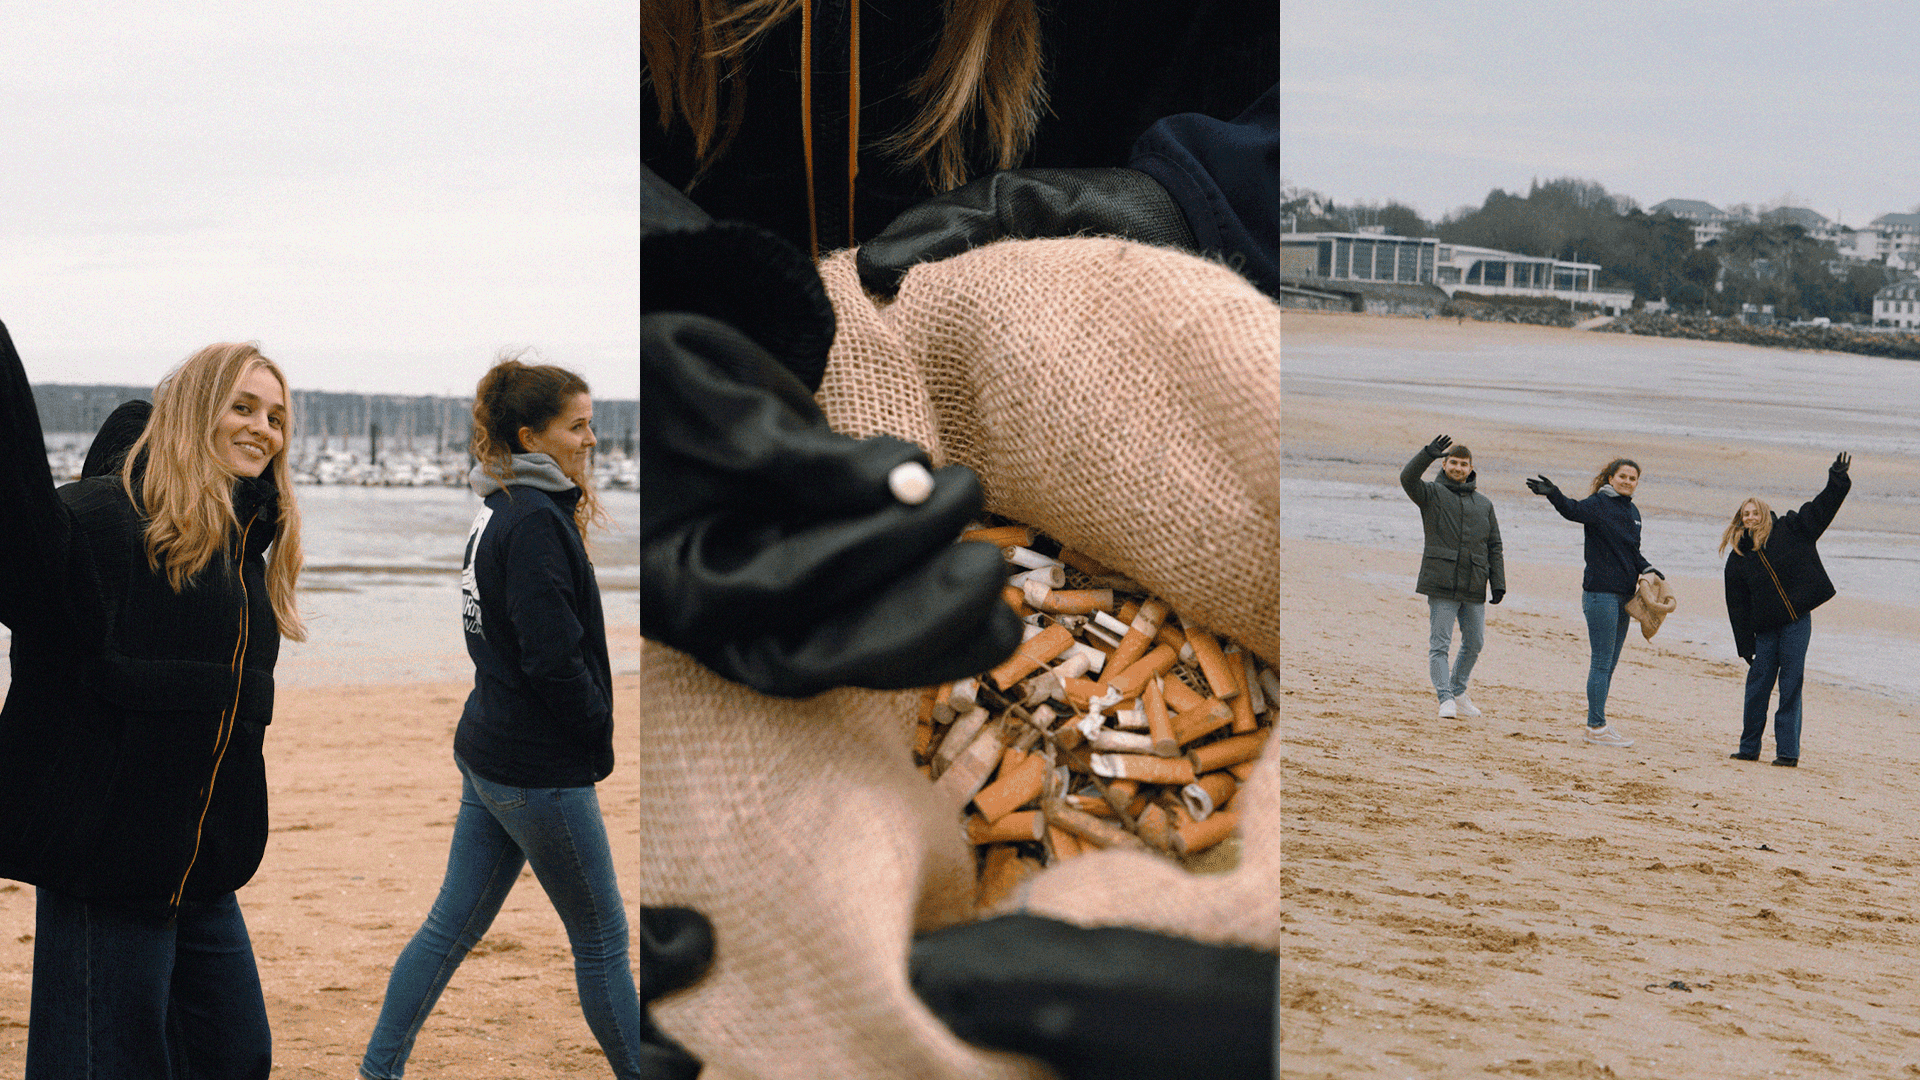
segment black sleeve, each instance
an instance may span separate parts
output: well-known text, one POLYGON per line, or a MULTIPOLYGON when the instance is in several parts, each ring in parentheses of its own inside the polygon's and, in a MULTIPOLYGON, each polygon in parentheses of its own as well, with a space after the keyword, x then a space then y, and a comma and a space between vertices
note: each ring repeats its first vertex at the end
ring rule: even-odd
POLYGON ((1828 528, 1850 489, 1851 479, 1846 471, 1830 470, 1827 483, 1821 492, 1799 509, 1799 518, 1810 539, 1817 539, 1828 528))
POLYGON ((4 325, 0 325, 0 506, 5 508, 0 520, 0 622, 18 629, 24 620, 61 619, 70 598, 60 586, 70 579, 69 552, 73 517, 56 493, 33 393, 16 350, 4 325))
POLYGON ((1178 114, 1155 123, 1134 145, 1129 165, 1159 182, 1183 213, 1198 252, 1225 256, 1244 276, 1269 295, 1278 295, 1279 185, 1278 85, 1274 86, 1234 120, 1224 121, 1198 113, 1178 114))
POLYGON ((585 661, 586 630, 577 613, 574 581, 566 551, 567 540, 558 531, 571 527, 554 514, 536 513, 521 519, 502 541, 506 589, 506 615, 520 647, 521 667, 534 693, 545 703, 553 715, 587 746, 603 743, 612 720, 611 705, 585 661))

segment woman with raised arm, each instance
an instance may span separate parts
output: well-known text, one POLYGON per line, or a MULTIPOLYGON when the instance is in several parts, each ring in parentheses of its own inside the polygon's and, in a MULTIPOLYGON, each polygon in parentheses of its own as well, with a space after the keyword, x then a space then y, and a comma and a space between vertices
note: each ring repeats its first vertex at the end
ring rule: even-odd
POLYGON ((1757 496, 1743 501, 1724 533, 1718 550, 1728 553, 1724 571, 1727 608, 1738 654, 1748 663, 1742 733, 1734 759, 1751 761, 1759 758, 1768 708, 1777 681, 1780 699, 1775 716, 1776 766, 1797 766, 1799 759, 1804 667, 1811 631, 1810 612, 1837 593, 1816 550, 1816 542, 1832 521, 1850 488, 1850 454, 1837 454, 1822 491, 1796 511, 1777 516, 1757 496))
POLYGON ((592 402, 586 382, 565 369, 506 358, 487 371, 475 391, 471 488, 484 499, 470 530, 462 572, 463 624, 476 680, 455 733, 454 758, 464 782, 445 878, 430 913, 396 962, 360 1071, 366 1080, 400 1080, 418 1032, 456 968, 489 927, 524 866, 530 864, 564 924, 574 954, 576 981, 584 1017, 618 1078, 640 1076, 641 1012, 629 962, 628 928, 594 785, 613 770, 611 677, 599 592, 584 538, 591 523, 605 518, 591 486, 592 402))
POLYGON ((0 724, 0 875, 37 886, 34 969, 25 1074, 31 1080, 140 1077, 265 1078, 271 1065, 271 1036, 250 940, 235 894, 259 866, 267 836, 267 796, 262 746, 273 703, 273 671, 281 637, 305 640, 294 597, 301 563, 298 516, 285 451, 290 434, 289 391, 281 370, 252 344, 211 344, 178 365, 155 389, 153 402, 123 405, 97 436, 82 480, 55 489, 30 386, 10 338, 0 326, 0 621, 12 628, 12 678, 0 724))
POLYGON ((1576 501, 1567 497, 1544 475, 1525 481, 1530 492, 1546 496, 1561 516, 1584 525, 1583 613, 1589 630, 1590 667, 1587 685, 1587 743, 1627 748, 1633 741, 1606 719, 1605 710, 1611 679, 1631 624, 1626 605, 1636 593, 1640 574, 1651 574, 1664 578, 1640 553, 1641 516, 1632 499, 1642 472, 1636 462, 1624 457, 1611 460, 1593 477, 1589 497, 1576 501))

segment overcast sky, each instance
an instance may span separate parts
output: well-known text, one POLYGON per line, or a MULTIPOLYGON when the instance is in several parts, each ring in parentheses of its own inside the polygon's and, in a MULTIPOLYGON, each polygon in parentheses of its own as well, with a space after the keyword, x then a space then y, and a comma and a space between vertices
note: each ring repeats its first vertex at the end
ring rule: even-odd
POLYGON ((525 345, 582 374, 600 398, 634 398, 638 387, 638 2, 598 0, 448 4, 434 0, 167 4, 113 0, 101 3, 0 5, 0 294, 0 312, 34 381, 152 385, 171 366, 210 341, 257 340, 299 389, 467 394, 498 349, 525 345))
POLYGON ((1432 221, 1463 206, 1479 206, 1494 187, 1523 195, 1533 179, 1580 177, 1649 206, 1670 198, 1700 199, 1718 206, 1791 202, 1858 228, 1886 212, 1907 212, 1920 202, 1920 47, 1920 7, 1897 3, 1662 2, 1437 4, 1426 0, 1282 0, 1282 170, 1285 181, 1344 203, 1401 201, 1432 221))

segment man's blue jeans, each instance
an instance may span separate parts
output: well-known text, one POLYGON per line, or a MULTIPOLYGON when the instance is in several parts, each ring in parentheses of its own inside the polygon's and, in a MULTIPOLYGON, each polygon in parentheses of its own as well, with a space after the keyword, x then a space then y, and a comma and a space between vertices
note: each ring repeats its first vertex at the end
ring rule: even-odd
POLYGON ((1741 754, 1758 755, 1766 725, 1768 705, 1777 680, 1780 701, 1775 716, 1776 757, 1796 760, 1799 756, 1805 660, 1811 636, 1810 614, 1780 627, 1756 633, 1756 651, 1747 675, 1742 735, 1739 746, 1741 754))
POLYGON ((576 981, 584 1015, 617 1078, 637 1078, 642 1035, 640 1007, 629 961, 627 920, 594 787, 516 788, 487 781, 460 762, 464 789, 442 888, 426 920, 397 959, 379 1016, 361 1065, 362 1075, 377 1080, 399 1080, 419 1031, 457 967, 490 926, 524 866, 530 864, 564 924, 574 954, 576 981))
POLYGON ((265 1080, 271 1065, 271 1033, 249 936, 235 895, 183 903, 174 922, 162 913, 135 911, 42 888, 37 891, 34 961, 25 1080, 265 1080))
POLYGON ((1587 688, 1587 724, 1591 729, 1606 726, 1605 709, 1612 675, 1617 665, 1632 620, 1625 610, 1628 597, 1611 593, 1583 591, 1582 605, 1589 632, 1591 656, 1587 688))
POLYGON ((1485 603, 1429 597, 1430 617, 1429 659, 1430 677, 1439 700, 1443 702, 1465 695, 1472 670, 1484 644, 1485 603), (1450 665, 1448 657, 1455 621, 1459 624, 1461 643, 1457 655, 1450 665))

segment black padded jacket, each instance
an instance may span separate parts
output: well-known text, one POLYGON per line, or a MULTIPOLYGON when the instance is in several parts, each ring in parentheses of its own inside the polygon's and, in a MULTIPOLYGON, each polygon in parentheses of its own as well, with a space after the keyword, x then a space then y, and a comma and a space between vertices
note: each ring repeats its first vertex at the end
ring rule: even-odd
POLYGON ((1822 491, 1798 510, 1774 516, 1766 548, 1755 551, 1750 535, 1743 532, 1726 562, 1724 571, 1726 603, 1738 655, 1750 659, 1755 653, 1756 633, 1788 625, 1837 594, 1816 550, 1816 542, 1833 520, 1850 487, 1850 478, 1845 471, 1830 470, 1827 483, 1822 491))

